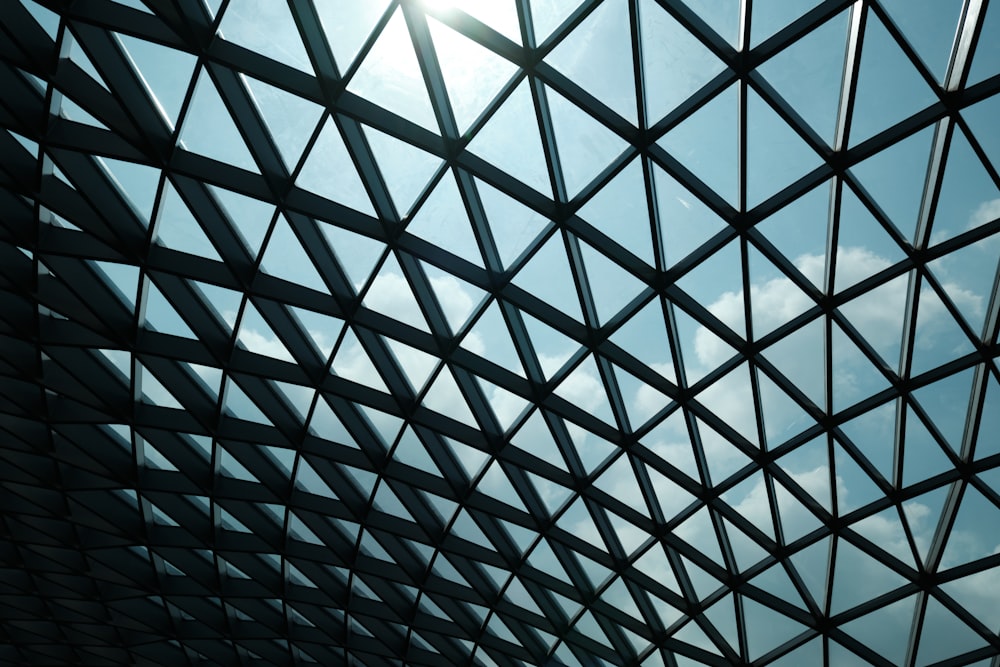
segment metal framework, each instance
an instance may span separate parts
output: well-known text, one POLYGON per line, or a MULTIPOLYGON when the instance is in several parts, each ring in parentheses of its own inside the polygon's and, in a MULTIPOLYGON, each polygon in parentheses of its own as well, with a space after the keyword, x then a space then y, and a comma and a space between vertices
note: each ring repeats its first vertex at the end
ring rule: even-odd
POLYGON ((509 31, 478 14, 414 0, 356 3, 226 0, 10 0, 0 3, 0 656, 2 664, 281 665, 999 665, 1000 420, 998 245, 1000 201, 1000 5, 994 0, 944 2, 954 22, 916 29, 908 17, 936 4, 840 0, 800 3, 762 40, 751 27, 766 18, 764 0, 732 2, 729 37, 720 3, 647 0, 509 1, 509 31), (438 35, 452 30, 510 70, 468 121, 438 35), (817 50, 830 26, 840 26, 827 132, 797 93, 814 71, 782 84, 773 64, 817 50), (414 56, 433 122, 368 94, 362 80, 380 51, 414 56), (605 24, 621 27, 632 53, 615 53, 635 98, 622 107, 599 78, 564 65, 559 52, 583 53, 605 24), (696 50, 713 63, 673 106, 652 103, 667 84, 657 78, 696 50), (295 37, 294 48, 240 38, 239 22, 256 13, 280 16, 295 37), (928 96, 914 107, 900 91, 864 88, 883 53, 928 96), (378 5, 353 58, 343 58, 337 22, 378 5), (684 150, 683 136, 712 147, 716 130, 732 132, 731 158, 684 150), (657 68, 651 53, 682 33, 688 41, 657 68), (522 164, 537 139, 545 173, 534 181, 522 164), (955 200, 979 211, 972 224, 950 218, 955 200), (808 268, 795 238, 817 250, 819 271, 808 268), (484 138, 528 116, 498 147, 484 138), (281 98, 294 110, 275 116, 262 100, 281 98), (963 284, 955 266, 986 268, 963 284), (877 255, 862 275, 848 263, 877 255), (798 170, 788 141, 809 157, 798 170), (410 42, 385 44, 401 25, 410 42), (539 17, 561 4, 549 30, 539 17))

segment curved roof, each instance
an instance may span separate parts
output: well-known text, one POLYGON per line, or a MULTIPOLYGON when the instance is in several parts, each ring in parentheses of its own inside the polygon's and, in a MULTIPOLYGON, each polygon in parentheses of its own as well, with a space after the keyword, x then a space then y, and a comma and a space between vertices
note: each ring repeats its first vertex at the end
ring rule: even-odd
POLYGON ((15 664, 268 665, 998 665, 1000 650, 1000 289, 1000 4, 997 0, 768 2, 764 0, 120 0, 0 3, 0 662, 15 664))

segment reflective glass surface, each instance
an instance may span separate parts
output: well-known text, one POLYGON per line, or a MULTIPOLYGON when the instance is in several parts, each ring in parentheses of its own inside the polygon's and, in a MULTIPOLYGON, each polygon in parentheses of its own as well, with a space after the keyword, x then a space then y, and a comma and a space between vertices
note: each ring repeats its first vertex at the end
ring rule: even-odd
POLYGON ((1000 59, 1000 0, 815 0, 807 2, 712 0, 5 0, 0 12, 0 663, 115 665, 645 665, 1000 666, 1000 59))

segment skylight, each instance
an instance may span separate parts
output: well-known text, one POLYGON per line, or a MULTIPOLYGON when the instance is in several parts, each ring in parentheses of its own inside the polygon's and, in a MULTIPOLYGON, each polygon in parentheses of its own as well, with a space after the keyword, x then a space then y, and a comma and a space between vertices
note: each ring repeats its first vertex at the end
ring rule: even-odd
POLYGON ((996 667, 1000 654, 1000 273, 1000 2, 645 0, 100 0, 72 3, 15 0, 0 4, 2 296, 0 346, 0 488, 3 494, 0 661, 21 664, 270 665, 877 665, 996 667))

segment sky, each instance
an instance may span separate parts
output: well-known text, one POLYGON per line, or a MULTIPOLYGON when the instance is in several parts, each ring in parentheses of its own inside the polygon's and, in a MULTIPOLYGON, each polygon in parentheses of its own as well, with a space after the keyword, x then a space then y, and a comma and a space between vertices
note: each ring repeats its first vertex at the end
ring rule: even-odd
MULTIPOLYGON (((997 232, 957 244, 1000 216, 1000 142, 990 120, 1000 111, 1000 98, 988 98, 878 151, 865 151, 866 141, 936 102, 940 91, 960 85, 948 68, 963 3, 880 1, 877 10, 847 9, 759 64, 749 81, 717 85, 729 73, 717 50, 764 46, 815 3, 755 2, 746 41, 740 33, 739 1, 691 0, 685 4, 711 32, 716 52, 652 0, 639 0, 634 27, 625 0, 605 0, 566 34, 559 27, 580 5, 574 0, 533 0, 533 43, 544 56, 538 78, 530 77, 499 48, 524 45, 514 2, 360 2, 316 0, 315 7, 346 90, 434 134, 442 133, 420 68, 438 64, 463 149, 575 215, 556 221, 479 177, 463 178, 452 164, 375 127, 361 126, 406 234, 444 249, 446 259, 419 264, 459 347, 520 377, 528 375, 512 341, 510 309, 448 267, 462 261, 556 307, 559 321, 597 327, 671 388, 694 387, 695 409, 676 405, 664 392, 613 364, 598 364, 587 348, 524 311, 520 316, 552 393, 613 429, 621 428, 605 389, 612 375, 658 496, 646 500, 619 447, 562 415, 545 420, 529 400, 480 378, 478 385, 510 443, 565 471, 581 465, 595 485, 648 518, 682 516, 673 534, 726 567, 710 515, 658 466, 697 484, 723 487, 722 500, 768 539, 775 541, 774 506, 785 542, 809 535, 821 521, 794 496, 810 496, 829 514, 848 516, 881 496, 878 484, 907 487, 949 468, 960 455, 973 372, 963 370, 940 381, 949 394, 926 392, 855 408, 889 386, 886 376, 917 377, 969 354, 986 330, 1000 247, 997 232), (703 307, 690 313, 641 281, 643 276, 676 269, 697 250, 711 252, 704 263, 675 271, 672 286, 703 307), (852 116, 842 117, 843 64, 854 32, 863 33, 852 116), (748 466, 753 449, 773 450, 796 442, 778 462, 785 475, 772 483, 748 466), (810 177, 833 150, 863 155, 837 180, 810 177), (803 406, 843 417, 834 436, 795 440, 816 423, 803 406), (614 127, 665 130, 640 154, 614 127), (727 339, 762 343, 762 367, 741 363, 727 339), (483 23, 492 51, 455 29, 456 15, 483 23), (745 235, 726 234, 729 218, 772 210, 745 235), (562 461, 549 431, 563 427, 579 461, 562 461), (486 227, 471 224, 467 209, 470 186, 481 202, 486 227), (540 107, 549 115, 554 150, 548 152, 535 115, 540 107), (409 32, 425 29, 435 53, 417 55, 409 32), (574 285, 585 274, 596 308, 590 316, 574 285), (928 168, 944 173, 932 201, 923 194, 928 168), (905 268, 914 247, 935 258, 919 271, 905 268), (604 107, 595 117, 570 98, 581 91, 604 107), (720 434, 700 417, 710 411, 730 429, 720 434), (825 318, 817 303, 833 297, 838 316, 825 318), (790 199, 785 190, 809 177, 814 184, 790 199), (681 107, 692 94, 707 100, 690 114, 681 107), (905 425, 904 449, 894 443, 899 425, 905 425), (705 466, 694 456, 693 437, 704 451, 705 466), (479 251, 495 247, 499 266, 479 251)), ((320 105, 244 74, 242 80, 271 133, 293 186, 379 221, 340 122, 320 105)), ((209 74, 192 56, 122 34, 118 38, 183 149, 257 173, 256 165, 209 74)), ((810 601, 837 614, 903 582, 845 538, 835 538, 835 565, 824 537, 791 559, 813 599, 804 601, 778 565, 758 574, 760 586, 806 610, 810 601), (832 571, 834 595, 826 601, 823 583, 832 571)), ((331 220, 315 220, 361 305, 422 332, 431 330, 408 281, 413 267, 382 242, 331 220)), ((215 187, 216 200, 265 274, 323 293, 328 288, 302 244, 301 223, 270 203, 215 187)), ((189 206, 159 169, 105 158, 102 166, 161 246, 215 260, 220 258, 189 206)), ((657 542, 639 526, 608 511, 619 543, 606 546, 586 502, 542 474, 534 487, 561 528, 602 550, 622 549, 642 572, 677 589, 677 576, 657 542)), ((313 68, 286 5, 262 0, 232 0, 218 23, 218 37, 310 74, 313 68)), ((945 486, 856 521, 853 530, 911 569, 924 565, 944 508, 945 486)), ((336 376, 383 392, 388 390, 354 326, 328 315, 297 309, 297 321, 336 376)), ((478 429, 449 364, 391 337, 390 350, 423 406, 478 429)), ((296 360, 250 300, 220 286, 198 285, 242 349, 291 364, 296 360)), ((183 337, 196 336, 148 276, 131 266, 102 263, 97 267, 148 327, 183 337)), ((1000 552, 984 518, 997 509, 971 485, 965 490, 940 567, 949 568, 1000 552)), ((916 664, 926 664, 978 647, 976 636, 933 598, 916 664)), ((915 595, 877 612, 881 636, 861 619, 845 630, 895 663, 903 659, 915 595)), ((946 591, 996 632, 1000 574, 993 570, 955 581, 946 591)), ((751 661, 799 633, 801 626, 747 601, 751 661)), ((482 492, 518 506, 503 472, 472 447, 452 441, 453 450, 482 492)), ((192 368, 235 417, 268 423, 265 413, 221 370, 192 368)), ((390 454, 433 472, 399 419, 367 411, 390 454)), ((154 375, 126 353, 108 353, 123 375, 140 378, 142 400, 170 408, 181 405, 154 375)), ((338 420, 311 388, 288 385, 278 388, 321 433, 338 420)), ((662 621, 684 641, 718 654, 718 648, 674 607, 657 600, 662 621)), ((728 643, 737 647, 734 599, 729 594, 704 613, 728 643)), ((737 566, 745 571, 767 554, 738 528, 727 526, 737 566)), ((986 39, 970 58, 969 84, 1000 72, 997 55, 986 39)), ((685 566, 699 596, 710 596, 719 582, 690 561, 685 566)), ((558 567, 542 539, 532 545, 527 562, 543 570, 558 567)), ((641 620, 624 587, 610 582, 603 596, 641 620)), ((99 80, 100 74, 67 34, 64 52, 99 80)), ((101 125, 67 96, 60 110, 69 119, 101 125)), ((833 648, 830 664, 863 664, 847 649, 833 648)), ((807 660, 819 648, 812 640, 784 660, 807 660)), ((51 15, 31 4, 42 26, 55 34, 51 15)), ((1000 8, 991 4, 986 24, 996 26, 1000 8)), ((998 452, 982 442, 976 459, 998 452)), ((152 448, 147 460, 171 465, 152 448)))

